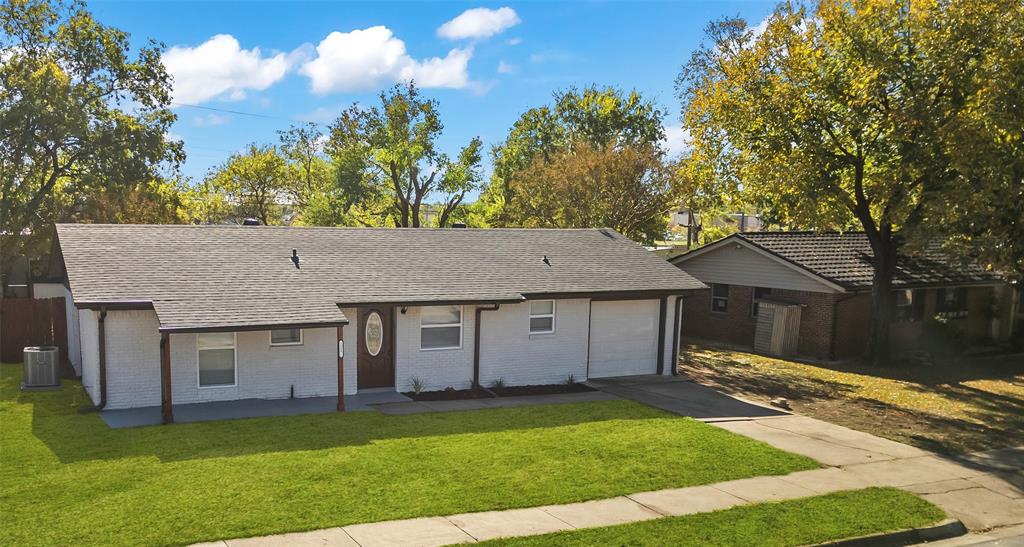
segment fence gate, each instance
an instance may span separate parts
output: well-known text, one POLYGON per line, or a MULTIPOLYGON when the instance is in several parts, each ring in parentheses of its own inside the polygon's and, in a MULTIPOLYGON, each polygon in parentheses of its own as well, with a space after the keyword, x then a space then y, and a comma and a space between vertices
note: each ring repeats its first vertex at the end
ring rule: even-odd
POLYGON ((35 299, 25 298, 2 298, 0 302, 0 361, 8 363, 17 363, 23 360, 22 352, 24 347, 29 346, 53 345, 59 347, 61 363, 68 363, 67 327, 66 322, 64 298, 35 299))

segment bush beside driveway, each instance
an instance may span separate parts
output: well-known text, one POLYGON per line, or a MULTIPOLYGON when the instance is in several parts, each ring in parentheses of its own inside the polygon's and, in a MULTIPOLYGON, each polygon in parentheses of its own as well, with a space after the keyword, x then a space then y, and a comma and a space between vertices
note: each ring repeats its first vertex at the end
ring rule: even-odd
POLYGON ((161 545, 270 534, 385 520, 574 502, 665 488, 690 486, 763 475, 776 475, 820 467, 814 461, 729 432, 628 401, 612 401, 390 417, 372 412, 264 418, 112 430, 94 413, 81 415, 76 409, 89 403, 77 382, 54 392, 21 393, 19 365, 0 365, 0 502, 4 515, 0 545, 161 545))

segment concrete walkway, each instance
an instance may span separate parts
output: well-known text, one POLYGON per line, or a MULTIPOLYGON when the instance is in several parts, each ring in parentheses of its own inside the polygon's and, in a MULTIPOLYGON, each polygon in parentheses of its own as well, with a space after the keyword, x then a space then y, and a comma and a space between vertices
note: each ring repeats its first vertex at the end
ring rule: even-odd
POLYGON ((750 503, 785 500, 873 486, 894 486, 921 495, 964 523, 973 532, 990 531, 982 535, 974 535, 979 541, 1012 535, 1017 526, 1024 525, 1024 447, 973 454, 955 462, 906 445, 811 418, 793 415, 733 398, 676 378, 646 377, 639 379, 595 381, 604 391, 684 415, 695 403, 688 397, 701 398, 707 404, 698 410, 702 419, 720 427, 817 460, 826 467, 779 476, 765 476, 692 487, 631 494, 615 498, 560 505, 360 524, 299 533, 222 541, 204 545, 231 546, 312 545, 374 546, 395 545, 432 546, 628 523, 665 517, 713 511, 750 503))

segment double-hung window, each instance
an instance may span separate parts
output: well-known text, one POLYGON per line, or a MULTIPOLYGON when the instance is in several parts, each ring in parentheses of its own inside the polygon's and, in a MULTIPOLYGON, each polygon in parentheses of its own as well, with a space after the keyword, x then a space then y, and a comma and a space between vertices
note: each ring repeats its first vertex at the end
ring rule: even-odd
POLYGON ((203 333, 197 334, 197 354, 199 387, 223 387, 236 385, 236 338, 235 333, 227 332, 218 332, 214 333, 203 333))
POLYGON ((725 284, 713 283, 711 285, 711 311, 714 312, 725 313, 728 311, 729 293, 729 285, 725 284))
POLYGON ((301 345, 303 342, 301 328, 293 328, 291 329, 276 329, 270 331, 270 346, 284 346, 301 345))
POLYGON ((937 292, 936 310, 940 316, 951 319, 967 317, 967 289, 964 287, 953 287, 951 288, 940 288, 937 292))
POLYGON ((555 331, 555 300, 539 300, 530 302, 529 325, 529 334, 553 334, 555 331))
POLYGON ((421 350, 459 349, 462 345, 462 306, 433 306, 421 308, 420 318, 421 322, 421 350))

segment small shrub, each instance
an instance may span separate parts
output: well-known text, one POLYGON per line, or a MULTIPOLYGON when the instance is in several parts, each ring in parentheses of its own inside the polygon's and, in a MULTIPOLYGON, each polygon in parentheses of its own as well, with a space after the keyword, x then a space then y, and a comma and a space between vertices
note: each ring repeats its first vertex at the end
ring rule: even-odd
POLYGON ((956 355, 962 353, 967 343, 967 338, 962 328, 947 319, 939 317, 935 317, 926 321, 923 326, 922 338, 925 349, 934 353, 956 355))
POLYGON ((422 392, 425 387, 425 382, 421 377, 415 376, 410 379, 413 393, 418 395, 422 392))
POLYGON ((499 390, 504 388, 505 386, 505 382, 502 377, 500 377, 495 380, 491 383, 491 388, 499 390))
POLYGON ((565 384, 568 385, 572 385, 576 383, 575 379, 573 374, 569 374, 566 379, 565 384))

